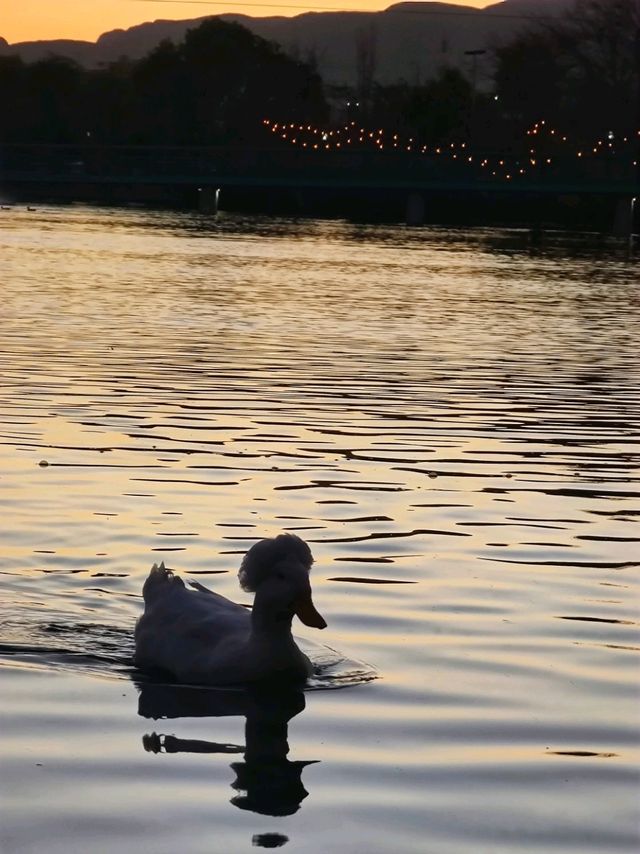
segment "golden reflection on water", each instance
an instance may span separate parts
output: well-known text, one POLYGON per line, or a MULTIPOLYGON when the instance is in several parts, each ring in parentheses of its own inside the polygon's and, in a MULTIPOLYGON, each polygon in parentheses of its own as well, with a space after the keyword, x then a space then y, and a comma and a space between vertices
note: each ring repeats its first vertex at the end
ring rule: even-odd
MULTIPOLYGON (((508 850, 496 835, 510 809, 531 834, 550 826, 551 850, 585 850, 577 816, 589 822, 600 850, 623 850, 631 838, 630 808, 620 808, 615 829, 599 812, 601 787, 628 806, 637 751, 636 687, 638 639, 637 530, 640 500, 634 454, 638 431, 637 290, 635 266, 614 255, 594 257, 576 247, 531 256, 517 234, 451 232, 201 217, 157 213, 45 208, 35 214, 16 209, 0 233, 0 250, 8 273, 3 288, 0 505, 3 516, 1 662, 17 672, 95 676, 127 677, 131 629, 140 609, 140 587, 151 563, 159 559, 240 602, 236 568, 252 541, 284 528, 304 536, 315 554, 314 596, 327 621, 336 684, 349 684, 349 670, 335 655, 373 664, 382 679, 346 692, 313 691, 290 729, 300 756, 320 758, 322 764, 305 770, 304 820, 319 833, 332 809, 351 823, 360 803, 367 828, 349 838, 350 850, 389 851, 399 833, 406 850, 424 850, 425 790, 441 807, 428 815, 440 850, 460 851, 471 840, 489 850, 508 850), (475 803, 489 824, 459 805, 467 780, 478 786, 475 803), (580 791, 563 786, 579 760, 590 782, 580 791), (525 802, 537 803, 535 814, 521 815, 525 802)), ((92 720, 53 692, 14 694, 15 744, 28 745, 34 717, 45 728, 66 715, 90 729, 92 720)), ((188 756, 193 775, 219 774, 216 802, 179 776, 172 782, 203 806, 196 823, 202 829, 212 815, 237 840, 238 827, 226 812, 229 781, 214 762, 188 756)), ((128 784, 141 786, 149 769, 178 774, 175 756, 141 756, 128 784)), ((181 717, 177 745, 238 739, 223 729, 203 732, 181 717)), ((128 764, 132 749, 124 745, 124 701, 114 711, 108 750, 128 764)), ((139 809, 153 813, 161 794, 152 786, 139 809)), ((116 817, 130 816, 126 798, 116 796, 116 817)), ((136 757, 149 731, 136 732, 136 757)), ((106 697, 96 681, 87 695, 106 697)), ((13 774, 23 774, 12 747, 13 774)))

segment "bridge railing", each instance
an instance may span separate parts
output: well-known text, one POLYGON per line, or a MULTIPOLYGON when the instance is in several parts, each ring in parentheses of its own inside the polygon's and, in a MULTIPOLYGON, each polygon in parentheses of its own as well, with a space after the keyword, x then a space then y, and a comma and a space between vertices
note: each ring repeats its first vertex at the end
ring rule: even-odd
POLYGON ((574 186, 584 191, 606 188, 610 192, 636 192, 638 171, 630 158, 607 156, 580 158, 570 156, 536 160, 534 164, 526 153, 515 151, 447 151, 429 154, 386 151, 217 147, 66 145, 0 145, 0 179, 7 181, 131 182, 204 184, 265 182, 291 185, 332 181, 336 184, 477 186, 532 187, 574 186))

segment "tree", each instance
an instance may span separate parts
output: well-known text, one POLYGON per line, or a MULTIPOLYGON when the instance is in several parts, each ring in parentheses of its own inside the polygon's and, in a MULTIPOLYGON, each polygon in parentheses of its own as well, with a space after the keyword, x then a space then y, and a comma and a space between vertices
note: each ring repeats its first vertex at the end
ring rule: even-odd
POLYGON ((131 75, 131 96, 133 108, 128 127, 131 142, 140 144, 185 143, 193 141, 191 130, 193 121, 190 109, 191 96, 187 89, 187 77, 180 48, 167 39, 133 67, 131 75))
POLYGON ((564 79, 566 73, 563 60, 556 43, 555 35, 547 30, 537 30, 522 34, 505 46, 497 49, 496 54, 495 89, 502 107, 511 122, 520 128, 526 127, 542 118, 554 121, 566 113, 564 101, 564 79))
POLYGON ((132 79, 133 63, 124 58, 103 68, 87 71, 84 86, 84 111, 88 134, 87 141, 92 141, 111 144, 130 140, 132 121, 134 114, 132 99, 132 79))
POLYGON ((574 6, 557 21, 541 24, 521 34, 512 42, 496 50, 495 85, 501 103, 513 121, 526 125, 544 118, 568 125, 577 133, 586 136, 607 128, 629 133, 640 120, 638 105, 640 86, 640 0, 577 0, 574 6))
POLYGON ((0 106, 2 113, 2 120, 0 124, 0 141, 5 143, 21 141, 23 133, 26 116, 25 108, 27 71, 24 62, 17 56, 0 57, 0 106))
POLYGON ((261 133, 261 122, 266 117, 276 117, 280 120, 319 121, 327 114, 320 77, 310 66, 285 54, 276 46, 256 36, 238 24, 211 19, 187 33, 183 44, 178 46, 166 41, 137 65, 134 72, 134 87, 138 118, 136 136, 140 141, 203 144, 253 142, 261 133))
POLYGON ((244 27, 212 18, 188 32, 182 45, 166 41, 137 63, 124 60, 97 70, 86 70, 65 57, 53 57, 26 65, 17 57, 0 57, 0 105, 3 111, 0 139, 5 142, 176 144, 250 144, 263 139, 262 120, 267 117, 279 120, 320 122, 326 119, 327 109, 320 77, 309 64, 288 56, 279 47, 256 36, 244 27))
POLYGON ((373 125, 394 129, 405 139, 413 137, 424 143, 433 144, 467 136, 473 98, 472 88, 467 80, 456 68, 443 68, 435 79, 423 85, 412 85, 406 82, 384 86, 375 86, 371 112, 373 125))
POLYGON ((596 111, 604 125, 629 129, 638 123, 637 105, 640 38, 640 4, 635 0, 579 0, 570 16, 556 30, 557 39, 566 52, 568 60, 568 87, 574 96, 577 104, 585 113, 596 111))
POLYGON ((86 119, 84 107, 84 89, 85 72, 75 61, 64 57, 54 56, 26 65, 22 127, 22 131, 26 139, 35 138, 39 141, 52 143, 75 142, 82 141, 86 133, 86 119))

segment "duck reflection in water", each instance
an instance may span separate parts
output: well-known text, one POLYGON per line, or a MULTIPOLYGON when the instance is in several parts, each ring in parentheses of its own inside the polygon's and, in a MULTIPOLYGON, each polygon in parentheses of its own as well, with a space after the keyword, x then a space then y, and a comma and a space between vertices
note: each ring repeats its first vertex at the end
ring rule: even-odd
POLYGON ((239 792, 230 801, 238 808, 272 816, 285 816, 295 814, 308 794, 302 782, 301 775, 304 768, 315 761, 289 761, 288 722, 305 708, 305 698, 302 690, 280 686, 254 686, 246 690, 208 689, 138 682, 139 696, 139 714, 145 718, 214 717, 242 715, 246 718, 244 746, 181 738, 153 733, 143 737, 144 749, 150 752, 244 754, 244 761, 230 764, 237 777, 230 786, 239 792))

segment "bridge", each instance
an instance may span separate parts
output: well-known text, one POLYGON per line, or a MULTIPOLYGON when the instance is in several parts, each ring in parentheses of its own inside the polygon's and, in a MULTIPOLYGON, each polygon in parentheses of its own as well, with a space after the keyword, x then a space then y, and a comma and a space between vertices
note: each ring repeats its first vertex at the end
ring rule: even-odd
POLYGON ((219 193, 269 198, 282 197, 313 200, 329 194, 348 208, 353 198, 403 203, 408 217, 418 221, 434 200, 447 200, 450 205, 492 201, 498 204, 560 200, 574 206, 597 200, 616 211, 616 217, 629 220, 628 229, 632 228, 632 201, 640 192, 639 170, 632 161, 605 154, 598 158, 557 157, 530 159, 527 154, 447 149, 431 154, 370 151, 319 151, 275 148, 72 145, 5 145, 0 146, 0 191, 10 195, 59 199, 177 203, 190 204, 206 212, 216 211, 219 193))

